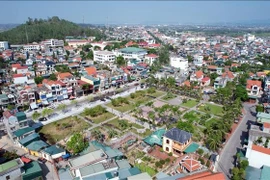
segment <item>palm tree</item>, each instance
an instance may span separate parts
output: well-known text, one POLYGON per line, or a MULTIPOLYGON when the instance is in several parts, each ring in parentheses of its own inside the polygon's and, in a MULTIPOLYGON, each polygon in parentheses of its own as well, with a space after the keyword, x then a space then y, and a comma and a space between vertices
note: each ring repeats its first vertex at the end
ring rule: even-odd
POLYGON ((210 150, 216 151, 219 147, 220 142, 219 139, 214 136, 211 136, 207 141, 208 147, 209 145, 210 150))
POLYGON ((126 129, 128 127, 128 123, 124 120, 119 120, 118 122, 120 127, 123 129, 126 129))
POLYGON ((111 128, 108 132, 109 138, 113 138, 113 137, 117 136, 118 133, 114 130, 112 129, 111 128))
POLYGON ((42 117, 46 117, 48 115, 48 111, 49 109, 48 108, 44 108, 41 113, 42 117))

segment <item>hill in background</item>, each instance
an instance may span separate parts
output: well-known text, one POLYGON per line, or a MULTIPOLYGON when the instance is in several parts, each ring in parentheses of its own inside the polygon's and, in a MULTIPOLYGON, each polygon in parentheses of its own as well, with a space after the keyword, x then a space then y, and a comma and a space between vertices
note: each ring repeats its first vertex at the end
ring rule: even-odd
POLYGON ((100 30, 86 27, 82 27, 76 24, 66 20, 60 19, 55 16, 47 19, 36 19, 28 18, 28 21, 24 24, 18 26, 12 29, 0 33, 0 41, 7 41, 11 44, 24 44, 34 42, 38 42, 43 41, 43 40, 52 38, 59 39, 64 39, 66 35, 67 36, 95 36, 97 40, 103 39, 104 35, 100 30), (27 31, 28 39, 28 43, 26 33, 27 31))

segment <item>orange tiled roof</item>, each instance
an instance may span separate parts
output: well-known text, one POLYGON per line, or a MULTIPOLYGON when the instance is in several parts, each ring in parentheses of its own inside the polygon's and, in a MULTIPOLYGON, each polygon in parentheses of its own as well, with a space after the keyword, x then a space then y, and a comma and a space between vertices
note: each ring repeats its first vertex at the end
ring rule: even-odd
POLYGON ((240 65, 236 63, 232 63, 231 66, 232 67, 238 67, 240 65))
POLYGON ((266 73, 264 72, 258 72, 255 74, 259 77, 264 76, 266 76, 266 73))
POLYGON ((208 69, 217 69, 217 66, 211 65, 210 66, 209 64, 208 69))
POLYGON ((223 173, 217 172, 219 173, 212 173, 209 171, 204 171, 206 172, 201 172, 191 175, 181 178, 177 179, 180 180, 224 180, 226 179, 223 173))
POLYGON ((21 67, 21 64, 12 64, 11 67, 13 68, 17 68, 21 67))
POLYGON ((268 123, 264 122, 263 127, 266 128, 270 128, 270 123, 268 123))
POLYGON ((58 76, 60 79, 64 79, 68 77, 72 77, 73 75, 71 73, 67 72, 63 73, 59 73, 58 76))
POLYGON ((13 74, 13 78, 24 77, 24 75, 22 74, 13 74))
POLYGON ((183 163, 182 161, 181 165, 186 168, 189 172, 192 172, 197 170, 201 168, 201 166, 200 162, 193 159, 183 159, 183 163))
POLYGON ((195 75, 196 73, 196 78, 202 78, 203 74, 203 72, 201 71, 196 71, 195 75))
POLYGON ((260 152, 266 154, 270 155, 270 149, 262 147, 263 146, 259 146, 254 144, 252 146, 252 150, 260 152))
POLYGON ((186 86, 190 87, 191 86, 190 81, 185 81, 183 84, 186 86))
POLYGON ((231 79, 235 78, 234 77, 233 73, 231 71, 227 71, 223 73, 222 76, 223 78, 227 77, 231 79))
POLYGON ((247 84, 246 87, 247 89, 251 89, 253 87, 251 86, 257 85, 255 86, 261 87, 262 83, 261 81, 255 80, 247 80, 247 84))
POLYGON ((97 73, 96 68, 94 67, 88 67, 84 69, 86 70, 84 71, 86 71, 88 75, 96 75, 97 73))

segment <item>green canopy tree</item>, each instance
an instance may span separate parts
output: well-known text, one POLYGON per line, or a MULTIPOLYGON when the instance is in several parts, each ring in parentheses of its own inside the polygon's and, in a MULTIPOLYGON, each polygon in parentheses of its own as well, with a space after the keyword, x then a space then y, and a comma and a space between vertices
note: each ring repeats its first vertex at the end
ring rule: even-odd
POLYGON ((122 66, 126 64, 126 62, 123 56, 119 56, 115 59, 117 60, 115 61, 118 67, 122 66))
POLYGON ((32 119, 35 121, 42 115, 36 111, 35 111, 32 116, 32 119))
POLYGON ((88 143, 84 141, 84 139, 83 135, 79 133, 75 133, 67 143, 67 149, 73 153, 76 154, 82 152, 88 145, 88 143))

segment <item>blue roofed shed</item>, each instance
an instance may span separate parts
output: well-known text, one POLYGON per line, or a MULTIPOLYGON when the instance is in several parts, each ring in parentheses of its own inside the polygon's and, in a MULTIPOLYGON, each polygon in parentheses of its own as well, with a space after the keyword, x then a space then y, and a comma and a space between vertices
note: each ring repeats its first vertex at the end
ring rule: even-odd
POLYGON ((261 169, 256 168, 249 166, 248 166, 245 171, 246 173, 245 179, 248 180, 260 180, 261 173, 261 169))
POLYGON ((25 171, 25 173, 23 175, 23 180, 35 179, 39 177, 42 177, 42 170, 39 164, 37 163, 39 162, 34 161, 33 162, 26 164, 25 165, 23 168, 25 171))
POLYGON ((160 129, 154 132, 149 136, 144 139, 144 142, 152 146, 155 145, 163 146, 162 145, 162 140, 163 140, 162 138, 166 131, 165 129, 160 129))
POLYGON ((26 146, 33 142, 33 141, 40 140, 40 137, 38 133, 35 133, 31 134, 24 138, 19 141, 19 142, 22 146, 26 146))
POLYGON ((17 137, 20 137, 28 133, 33 132, 34 132, 35 129, 31 127, 27 127, 25 128, 19 129, 12 133, 17 137))
POLYGON ((31 143, 27 146, 27 149, 34 151, 39 151, 44 148, 48 147, 48 144, 41 140, 37 140, 39 141, 35 141, 31 143))
POLYGON ((270 167, 265 165, 262 167, 260 178, 260 180, 269 180, 270 178, 270 167))
POLYGON ((193 142, 183 151, 186 153, 192 153, 196 152, 199 147, 199 145, 197 143, 193 142))
POLYGON ((26 114, 23 112, 17 112, 15 116, 16 116, 19 122, 27 119, 26 114))

